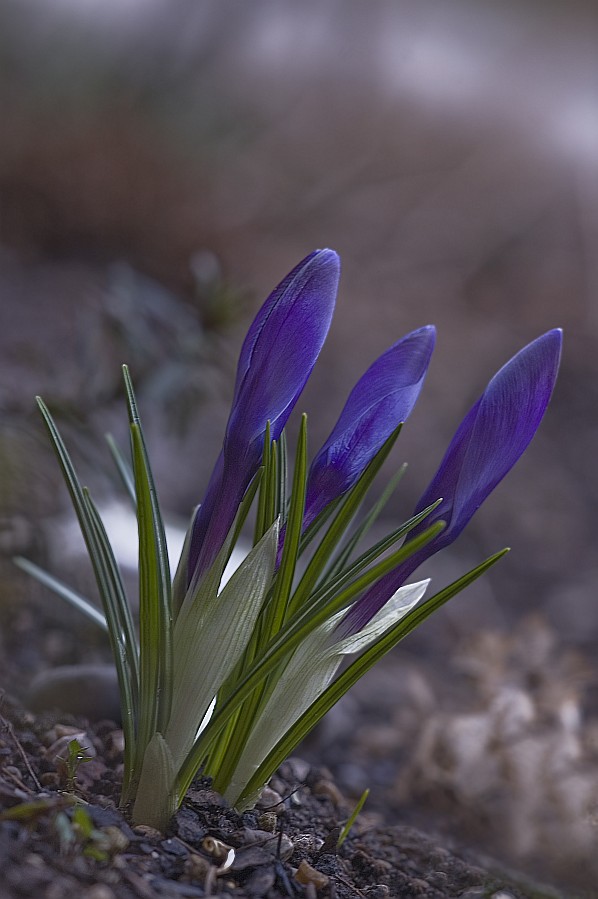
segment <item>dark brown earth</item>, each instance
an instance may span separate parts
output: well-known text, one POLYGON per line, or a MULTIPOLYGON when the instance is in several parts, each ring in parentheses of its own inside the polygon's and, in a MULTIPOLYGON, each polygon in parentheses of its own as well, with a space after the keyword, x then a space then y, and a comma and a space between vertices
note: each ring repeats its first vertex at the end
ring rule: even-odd
POLYGON ((122 733, 115 722, 78 719, 64 713, 33 715, 12 697, 49 658, 76 661, 79 654, 93 655, 93 647, 60 626, 60 613, 33 603, 4 606, 0 630, 0 687, 4 688, 0 708, 0 897, 48 899, 73 895, 86 899, 146 899, 208 896, 233 899, 277 899, 291 896, 345 899, 394 897, 532 899, 562 895, 551 889, 537 886, 445 838, 432 837, 404 824, 387 825, 379 813, 363 811, 340 850, 337 846, 339 831, 352 811, 328 771, 294 758, 276 774, 258 809, 239 815, 210 789, 209 781, 198 779, 164 835, 146 828, 133 828, 117 807, 122 756, 122 733), (73 782, 65 763, 69 741, 75 737, 91 759, 79 765, 73 782))
POLYGON ((0 723, 0 868, 3 873, 2 897, 37 897, 80 896, 84 899, 151 899, 169 896, 250 899, 288 897, 406 897, 502 897, 535 897, 556 895, 490 869, 453 846, 443 846, 408 826, 380 827, 364 813, 341 848, 337 848, 338 835, 349 809, 327 772, 297 760, 286 762, 255 810, 239 815, 204 780, 198 779, 164 835, 144 826, 132 828, 117 807, 121 733, 113 722, 88 723, 67 718, 35 717, 4 695, 0 723), (67 742, 76 735, 94 757, 79 766, 75 783, 70 783, 63 761, 67 742))

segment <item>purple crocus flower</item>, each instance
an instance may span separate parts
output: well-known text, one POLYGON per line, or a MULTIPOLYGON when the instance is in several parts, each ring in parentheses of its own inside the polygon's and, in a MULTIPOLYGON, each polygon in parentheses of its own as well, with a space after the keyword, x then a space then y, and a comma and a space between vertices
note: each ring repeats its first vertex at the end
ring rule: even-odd
POLYGON ((327 334, 333 313, 340 271, 339 257, 333 250, 315 250, 295 267, 270 295, 254 319, 242 347, 237 370, 233 400, 222 449, 210 479, 205 498, 194 519, 188 559, 188 581, 202 574, 210 567, 223 543, 245 492, 260 465, 266 424, 270 421, 272 439, 278 439, 317 359, 327 334))
POLYGON ((308 476, 304 523, 306 528, 328 504, 351 487, 396 427, 408 418, 417 400, 425 378, 434 346, 436 333, 434 326, 425 326, 400 339, 373 363, 354 387, 330 435, 312 462, 308 476))
POLYGON ((541 422, 553 390, 559 366, 562 343, 562 330, 554 329, 533 341, 509 361, 492 379, 482 395, 462 421, 434 477, 415 508, 415 515, 442 497, 442 502, 408 537, 412 538, 439 520, 446 521, 446 528, 428 544, 371 587, 346 615, 339 628, 342 634, 352 634, 361 630, 421 563, 457 538, 478 508, 513 466, 527 447, 541 422))

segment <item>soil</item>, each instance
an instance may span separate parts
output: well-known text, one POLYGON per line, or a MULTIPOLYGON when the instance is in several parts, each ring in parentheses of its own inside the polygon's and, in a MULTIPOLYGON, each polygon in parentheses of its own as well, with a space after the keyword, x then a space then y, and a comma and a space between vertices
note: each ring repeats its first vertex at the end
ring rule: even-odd
POLYGON ((155 899, 168 896, 250 899, 288 897, 412 897, 484 897, 535 897, 556 895, 485 868, 473 859, 406 826, 377 827, 366 814, 362 815, 339 850, 339 830, 350 810, 328 772, 293 759, 283 765, 255 810, 239 815, 211 788, 208 779, 197 779, 165 835, 146 827, 132 828, 117 807, 122 734, 113 722, 90 723, 68 718, 35 717, 5 695, 0 722, 0 867, 3 872, 2 897, 37 897, 80 896, 86 899, 155 899), (73 782, 64 762, 68 741, 77 738, 91 759, 79 765, 73 782))
POLYGON ((10 695, 22 681, 24 669, 37 670, 50 650, 55 657, 74 659, 81 644, 75 636, 59 629, 47 612, 35 616, 22 605, 19 612, 7 616, 3 621, 0 684, 5 690, 0 708, 0 897, 48 899, 75 896, 85 899, 145 899, 212 896, 216 899, 281 899, 287 897, 341 899, 398 897, 528 899, 561 895, 549 888, 537 886, 447 839, 426 835, 411 826, 385 824, 380 813, 362 811, 340 849, 337 838, 354 805, 346 802, 329 771, 298 759, 287 760, 273 779, 256 809, 239 815, 199 777, 164 834, 131 825, 118 806, 123 734, 114 721, 91 721, 66 714, 32 714, 10 695), (90 759, 69 770, 66 762, 69 742, 76 738, 90 759))

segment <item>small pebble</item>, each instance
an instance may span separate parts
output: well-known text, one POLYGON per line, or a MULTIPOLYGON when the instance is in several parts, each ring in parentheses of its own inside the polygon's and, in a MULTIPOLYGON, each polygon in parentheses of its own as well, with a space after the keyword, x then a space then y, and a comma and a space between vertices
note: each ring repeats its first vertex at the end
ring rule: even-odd
POLYGON ((190 880, 196 880, 203 882, 205 878, 214 866, 208 859, 196 853, 191 853, 185 861, 184 866, 184 872, 190 880))
POLYGON ((54 728, 56 735, 57 740, 62 737, 78 737, 82 733, 80 728, 70 725, 68 725, 57 723, 54 728))
POLYGON ((44 711, 55 708, 96 721, 102 719, 120 720, 120 703, 116 671, 113 665, 89 664, 61 666, 44 671, 34 679, 29 688, 26 704, 34 711, 44 711))
POLYGON ((310 833, 305 834, 301 834, 295 837, 293 841, 296 850, 307 852, 320 850, 324 844, 324 841, 320 838, 310 833))
POLYGON ((270 780, 269 787, 278 793, 281 797, 286 795, 289 788, 287 783, 276 775, 274 775, 270 780))
POLYGON ((317 796, 326 796, 337 806, 347 804, 342 794, 336 785, 332 781, 326 780, 318 780, 312 788, 312 793, 317 796))
POLYGON ((113 760, 119 756, 124 752, 125 745, 124 738, 124 734, 121 728, 110 732, 105 738, 106 752, 106 756, 109 760, 113 760))
POLYGON ((59 775, 55 772, 47 772, 42 774, 39 779, 41 784, 44 786, 57 787, 60 781, 59 775))
POLYGON ((197 805, 204 806, 217 806, 223 808, 227 807, 228 804, 221 794, 211 789, 199 789, 191 787, 187 792, 186 799, 197 805))
POLYGON ((271 855, 280 857, 283 860, 287 860, 293 854, 294 848, 294 843, 286 833, 281 835, 259 830, 253 830, 249 828, 244 828, 243 833, 243 848, 247 848, 252 845, 260 846, 268 851, 271 855))
POLYGON ((293 777, 297 779, 301 783, 305 782, 311 769, 311 765, 302 759, 296 757, 292 757, 287 760, 286 764, 290 769, 293 777))
POLYGON ((129 840, 120 827, 110 825, 100 829, 103 836, 103 848, 112 855, 123 851, 129 846, 129 840))
POLYGON ((259 826, 262 830, 273 834, 277 828, 277 815, 273 812, 265 812, 259 816, 258 821, 259 826))
POLYGON ((81 894, 81 899, 115 899, 115 894, 106 884, 95 884, 90 887, 81 894))
POLYGON ((255 897, 267 895, 269 890, 273 887, 276 879, 275 871, 271 868, 266 868, 262 866, 254 871, 244 882, 244 887, 247 894, 255 897))
POLYGON ((302 885, 313 884, 317 889, 321 889, 328 885, 329 881, 329 877, 314 868, 304 859, 300 864, 295 874, 295 880, 302 885))
POLYGON ((133 832, 138 836, 143 837, 150 839, 159 839, 163 836, 159 830, 148 825, 138 825, 133 828, 133 832))
POLYGON ((256 808, 262 810, 275 812, 276 814, 280 814, 284 811, 284 807, 282 797, 277 791, 268 786, 265 785, 256 804, 256 808))

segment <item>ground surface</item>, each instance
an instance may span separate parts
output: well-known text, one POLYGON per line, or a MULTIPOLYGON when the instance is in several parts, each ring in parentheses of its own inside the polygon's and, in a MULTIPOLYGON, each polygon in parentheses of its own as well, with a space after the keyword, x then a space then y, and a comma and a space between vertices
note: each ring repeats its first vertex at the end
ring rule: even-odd
POLYGON ((0 868, 3 873, 2 897, 38 897, 79 896, 83 899, 157 899, 161 897, 234 897, 244 899, 313 896, 345 898, 356 897, 464 897, 536 897, 557 895, 493 871, 409 827, 380 827, 364 814, 339 851, 336 847, 340 825, 346 820, 348 808, 328 773, 295 759, 285 764, 258 809, 238 816, 204 781, 196 782, 165 835, 147 828, 132 828, 116 807, 121 732, 110 721, 91 726, 66 717, 67 725, 45 715, 37 719, 4 696, 0 724, 0 868), (67 742, 76 735, 94 758, 80 765, 75 783, 70 782, 63 761, 67 742))
MULTIPOLYGON (((93 646, 60 624, 60 606, 20 602, 3 608, 0 631, 0 838, 0 897, 108 899, 148 899, 209 896, 234 899, 277 899, 290 896, 344 899, 398 897, 528 899, 566 895, 503 872, 496 865, 447 838, 433 837, 400 823, 407 819, 395 811, 385 822, 380 799, 362 813, 340 851, 336 847, 339 832, 355 802, 347 803, 328 770, 319 768, 312 744, 313 764, 296 760, 286 763, 271 784, 274 791, 263 797, 262 808, 239 816, 203 781, 196 782, 166 834, 132 828, 117 808, 123 736, 115 723, 107 720, 92 722, 66 714, 31 714, 14 697, 39 669, 51 662, 76 662, 81 652, 93 659, 93 646), (79 765, 74 783, 63 760, 74 736, 92 759, 79 765)), ((361 709, 362 731, 371 727, 367 712, 361 709)), ((380 760, 372 758, 371 775, 376 778, 380 760)), ((353 744, 351 750, 358 765, 363 763, 353 744)))

